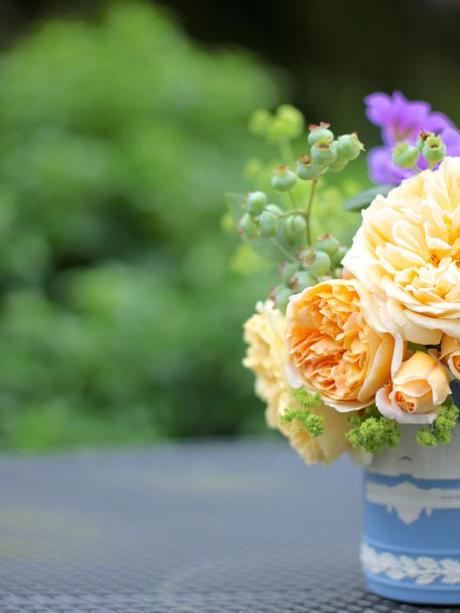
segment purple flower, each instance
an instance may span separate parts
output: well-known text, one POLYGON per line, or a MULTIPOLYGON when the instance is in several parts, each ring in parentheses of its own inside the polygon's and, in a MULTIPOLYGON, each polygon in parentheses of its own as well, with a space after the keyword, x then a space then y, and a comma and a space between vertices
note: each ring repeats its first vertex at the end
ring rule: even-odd
MULTIPOLYGON (((394 92, 392 96, 382 93, 375 93, 368 96, 365 100, 367 106, 366 113, 370 121, 381 128, 382 138, 384 145, 371 150, 368 157, 368 164, 370 177, 375 183, 397 184, 414 173, 411 169, 401 169, 392 162, 392 148, 399 142, 415 143, 421 130, 433 132, 441 136, 446 146, 448 156, 460 156, 460 133, 452 121, 442 113, 432 112, 429 104, 422 101, 408 101, 401 92, 394 92)), ((418 164, 420 168, 427 168, 427 163, 421 155, 418 164)))

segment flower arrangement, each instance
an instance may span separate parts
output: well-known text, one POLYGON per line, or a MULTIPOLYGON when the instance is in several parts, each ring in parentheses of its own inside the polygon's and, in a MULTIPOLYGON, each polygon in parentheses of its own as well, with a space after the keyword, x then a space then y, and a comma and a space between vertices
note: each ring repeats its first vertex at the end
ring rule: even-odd
POLYGON ((253 160, 249 162, 256 189, 244 195, 230 195, 228 200, 234 226, 244 241, 267 261, 272 261, 280 279, 243 327, 248 350, 243 364, 255 373, 257 395, 267 403, 267 425, 280 431, 307 462, 331 462, 344 452, 360 457, 399 446, 401 424, 413 424, 417 444, 432 447, 449 443, 459 415, 453 398, 456 382, 460 377, 460 156, 460 132, 445 115, 433 112, 426 102, 410 102, 398 91, 391 96, 377 92, 366 98, 368 119, 381 128, 383 145, 369 152, 367 161, 370 177, 378 186, 347 199, 343 207, 349 211, 362 211, 362 221, 349 249, 330 233, 315 236, 316 199, 324 203, 324 188, 335 174, 345 171, 365 150, 356 133, 336 136, 326 122, 309 126, 305 139, 304 119, 300 111, 289 105, 280 106, 274 114, 260 108, 249 119, 250 131, 278 149, 283 162, 265 166, 253 160))

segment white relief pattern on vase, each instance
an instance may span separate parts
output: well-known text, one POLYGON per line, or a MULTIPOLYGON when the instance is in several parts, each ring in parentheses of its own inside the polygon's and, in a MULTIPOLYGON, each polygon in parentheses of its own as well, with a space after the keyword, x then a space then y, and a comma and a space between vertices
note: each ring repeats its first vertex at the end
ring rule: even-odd
POLYGON ((379 575, 384 575, 395 581, 412 580, 417 584, 430 584, 437 580, 445 584, 456 584, 460 583, 460 563, 455 560, 447 558, 439 560, 428 557, 421 557, 413 558, 405 555, 397 556, 388 552, 378 552, 364 542, 361 546, 361 560, 364 570, 372 574, 379 575))
POLYGON ((394 510, 401 521, 408 525, 419 519, 424 510, 429 517, 434 510, 460 509, 460 489, 448 489, 434 488, 428 489, 420 488, 407 480, 395 486, 390 486, 374 482, 369 480, 366 484, 366 490, 365 495, 368 502, 384 506, 390 514, 394 510))
POLYGON ((373 456, 371 463, 365 467, 373 473, 390 476, 408 475, 418 479, 445 479, 460 480, 460 425, 454 430, 452 444, 429 448, 423 447, 417 444, 416 439, 417 426, 404 424, 400 426, 401 436, 400 444, 397 448, 387 449, 373 456))

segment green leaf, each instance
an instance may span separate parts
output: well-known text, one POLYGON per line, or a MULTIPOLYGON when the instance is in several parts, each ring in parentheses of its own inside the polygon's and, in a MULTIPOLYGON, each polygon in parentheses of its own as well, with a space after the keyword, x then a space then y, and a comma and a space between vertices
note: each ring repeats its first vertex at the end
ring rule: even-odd
POLYGON ((352 197, 346 200, 343 205, 343 208, 348 211, 360 211, 368 207, 376 196, 381 195, 386 196, 394 186, 390 185, 382 185, 363 191, 352 197))

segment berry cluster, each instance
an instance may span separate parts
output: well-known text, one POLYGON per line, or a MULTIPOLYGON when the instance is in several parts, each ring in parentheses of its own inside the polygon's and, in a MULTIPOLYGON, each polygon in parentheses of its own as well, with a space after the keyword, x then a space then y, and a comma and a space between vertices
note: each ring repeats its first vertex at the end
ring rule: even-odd
POLYGON ((254 112, 249 123, 250 131, 270 143, 278 145, 284 162, 272 171, 270 186, 274 193, 270 200, 267 193, 272 190, 250 192, 240 198, 236 224, 239 234, 245 239, 255 242, 266 241, 277 251, 281 259, 279 267, 280 283, 272 291, 271 295, 280 310, 284 310, 291 295, 324 279, 339 276, 341 272, 340 265, 347 249, 333 236, 328 234, 312 240, 311 217, 313 203, 318 182, 329 171, 337 173, 358 157, 363 148, 356 133, 344 134, 336 138, 327 123, 322 122, 318 125, 310 125, 307 133, 306 150, 295 161, 290 142, 304 133, 304 121, 301 112, 289 105, 283 105, 272 114, 262 108, 254 112), (307 197, 299 202, 300 184, 304 184, 308 188, 309 181, 310 187, 307 197))
POLYGON ((409 168, 419 172, 420 168, 418 166, 421 155, 426 162, 426 164, 430 169, 443 160, 446 155, 446 147, 441 137, 431 132, 427 132, 422 130, 419 135, 414 146, 406 142, 400 142, 394 147, 392 152, 393 162, 398 166, 402 168, 409 168))

